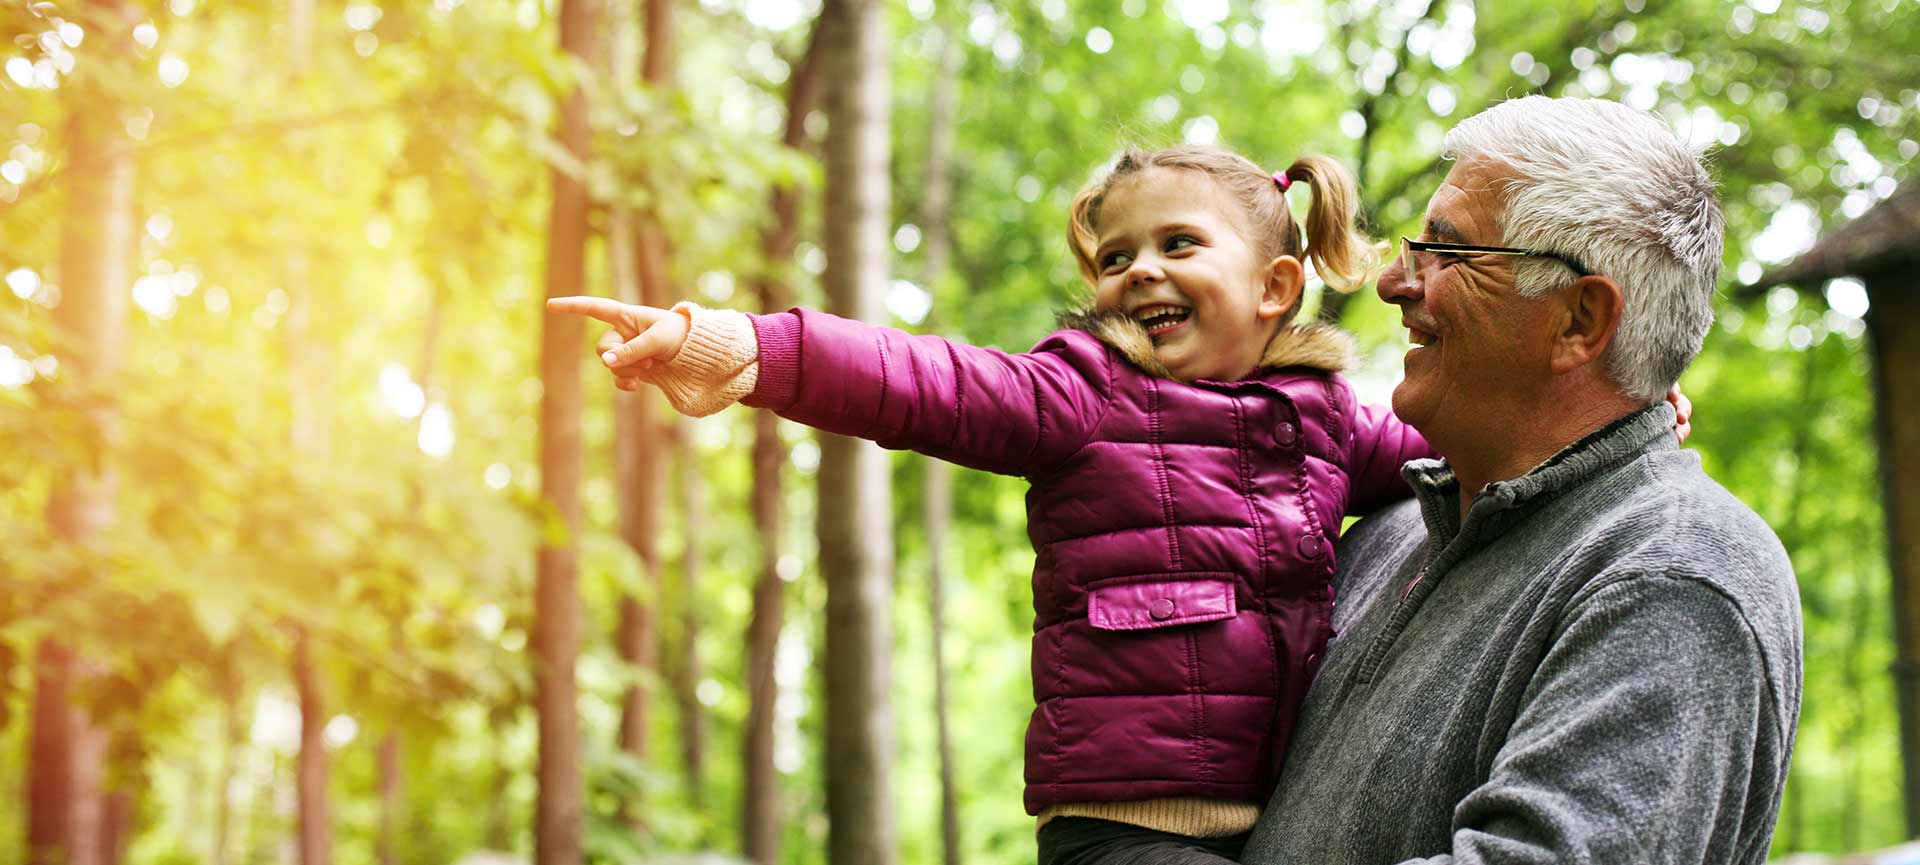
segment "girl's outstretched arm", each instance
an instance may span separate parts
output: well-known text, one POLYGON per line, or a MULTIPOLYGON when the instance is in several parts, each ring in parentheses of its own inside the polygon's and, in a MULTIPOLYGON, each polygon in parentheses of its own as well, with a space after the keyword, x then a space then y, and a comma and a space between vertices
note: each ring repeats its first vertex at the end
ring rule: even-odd
POLYGON ((966 466, 1013 475, 1037 474, 1079 450, 1107 406, 1113 360, 1093 338, 1052 337, 1028 354, 1010 354, 804 310, 759 316, 680 305, 670 312, 595 299, 593 303, 548 302, 551 311, 588 314, 616 327, 602 343, 603 359, 617 376, 659 384, 680 411, 707 413, 736 399, 826 431, 871 439, 889 448, 912 449, 966 466), (653 360, 653 369, 642 370, 637 361, 653 360))

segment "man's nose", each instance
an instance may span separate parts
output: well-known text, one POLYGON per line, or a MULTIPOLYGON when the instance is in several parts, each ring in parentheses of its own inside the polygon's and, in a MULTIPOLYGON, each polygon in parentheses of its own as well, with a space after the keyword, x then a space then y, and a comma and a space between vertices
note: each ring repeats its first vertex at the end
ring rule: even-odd
POLYGON ((1418 301, 1422 292, 1422 286, 1414 279, 1410 278, 1402 260, 1396 259, 1381 274, 1376 285, 1376 290, 1381 299, 1389 303, 1408 303, 1418 301))

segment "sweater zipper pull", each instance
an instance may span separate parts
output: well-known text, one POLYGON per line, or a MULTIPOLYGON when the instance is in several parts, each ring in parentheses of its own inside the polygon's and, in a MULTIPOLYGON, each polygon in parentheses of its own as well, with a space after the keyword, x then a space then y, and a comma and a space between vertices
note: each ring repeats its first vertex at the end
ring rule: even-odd
POLYGON ((1399 602, 1404 605, 1408 600, 1413 590, 1427 573, 1427 568, 1422 568, 1416 575, 1404 588, 1399 602))

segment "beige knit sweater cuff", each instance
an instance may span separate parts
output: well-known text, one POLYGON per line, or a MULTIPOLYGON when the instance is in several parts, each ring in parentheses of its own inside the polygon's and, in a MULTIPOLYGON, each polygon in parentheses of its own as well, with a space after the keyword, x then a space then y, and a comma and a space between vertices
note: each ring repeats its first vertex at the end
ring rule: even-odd
POLYGON ((1257 803, 1190 797, 1127 802, 1075 803, 1057 805, 1045 809, 1038 817, 1039 826, 1059 817, 1086 817, 1102 819, 1192 837, 1224 837, 1250 831, 1258 820, 1261 808, 1257 803))
POLYGON ((660 388, 677 411, 697 417, 714 414, 752 393, 757 382, 757 339, 750 319, 744 313, 728 310, 707 310, 689 302, 680 302, 671 310, 688 318, 688 333, 678 352, 663 364, 639 373, 638 377, 660 388))

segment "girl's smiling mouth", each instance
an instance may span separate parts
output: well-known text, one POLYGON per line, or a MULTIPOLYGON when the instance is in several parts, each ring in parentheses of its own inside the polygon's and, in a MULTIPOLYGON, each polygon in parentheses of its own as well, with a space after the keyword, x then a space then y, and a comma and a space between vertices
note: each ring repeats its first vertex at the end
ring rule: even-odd
POLYGON ((1167 304, 1152 304, 1136 309, 1133 313, 1133 318, 1143 326, 1150 337, 1157 339, 1181 327, 1191 315, 1191 308, 1167 304))

